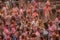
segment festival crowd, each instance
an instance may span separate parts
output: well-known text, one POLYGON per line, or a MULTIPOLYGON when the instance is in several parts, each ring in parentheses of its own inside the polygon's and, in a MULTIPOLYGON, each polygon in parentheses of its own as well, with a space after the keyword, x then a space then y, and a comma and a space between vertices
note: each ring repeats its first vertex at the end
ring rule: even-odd
POLYGON ((3 3, 3 5, 1 5, 0 14, 0 40, 60 40, 60 15, 56 15, 56 10, 52 10, 52 9, 51 5, 49 1, 47 1, 44 3, 33 0, 31 1, 26 2, 28 3, 24 2, 20 5, 22 6, 19 6, 14 3, 9 5, 9 6, 12 5, 12 7, 10 8, 6 5, 8 4, 3 3))

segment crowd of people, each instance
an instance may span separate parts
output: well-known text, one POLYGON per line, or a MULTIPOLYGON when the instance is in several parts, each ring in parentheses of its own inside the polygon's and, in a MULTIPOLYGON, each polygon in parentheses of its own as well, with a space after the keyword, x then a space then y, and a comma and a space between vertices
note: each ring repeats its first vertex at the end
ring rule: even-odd
POLYGON ((31 1, 26 2, 28 3, 24 2, 20 5, 22 6, 19 6, 14 3, 13 2, 11 9, 9 6, 11 5, 7 6, 6 5, 8 4, 3 3, 2 7, 1 5, 0 14, 0 40, 60 40, 60 15, 56 15, 55 17, 56 12, 57 11, 53 10, 52 9, 50 2, 48 1, 44 3, 33 0, 30 2, 31 1))

